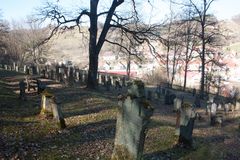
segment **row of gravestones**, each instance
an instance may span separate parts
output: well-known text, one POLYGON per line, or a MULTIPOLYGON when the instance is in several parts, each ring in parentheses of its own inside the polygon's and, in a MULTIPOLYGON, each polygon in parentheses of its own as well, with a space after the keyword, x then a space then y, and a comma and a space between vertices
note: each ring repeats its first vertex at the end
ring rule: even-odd
MULTIPOLYGON (((58 81, 69 85, 69 86, 73 86, 75 82, 76 83, 79 82, 85 84, 86 84, 87 80, 88 74, 86 70, 81 70, 75 67, 67 67, 63 65, 47 65, 43 67, 39 68, 38 66, 33 65, 29 66, 25 65, 21 68, 16 65, 16 63, 13 63, 13 65, 2 65, 2 69, 8 70, 26 73, 28 75, 40 75, 44 78, 46 78, 58 81)), ((109 90, 114 87, 115 89, 120 90, 124 87, 126 86, 126 80, 127 80, 126 76, 117 75, 113 74, 102 73, 98 73, 97 77, 99 86, 100 85, 102 85, 107 89, 105 90, 109 90)))

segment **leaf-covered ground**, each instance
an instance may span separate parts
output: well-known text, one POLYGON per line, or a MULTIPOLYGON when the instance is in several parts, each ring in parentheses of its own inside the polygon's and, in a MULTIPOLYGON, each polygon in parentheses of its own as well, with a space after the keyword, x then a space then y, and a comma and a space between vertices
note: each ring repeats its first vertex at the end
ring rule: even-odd
MULTIPOLYGON (((24 75, 14 72, 0 70, 0 159, 40 159, 44 160, 53 159, 77 159, 81 160, 96 159, 110 159, 114 144, 115 129, 117 112, 117 91, 106 92, 103 88, 97 91, 86 90, 83 86, 77 85, 73 88, 63 87, 58 83, 47 80, 45 80, 51 88, 50 90, 60 100, 67 127, 66 129, 60 130, 54 121, 50 119, 45 119, 39 115, 40 111, 40 95, 37 95, 32 89, 27 95, 27 101, 22 101, 18 99, 18 81, 24 77, 24 75)), ((175 113, 172 112, 172 106, 163 105, 163 98, 159 99, 154 99, 152 103, 155 108, 155 112, 150 124, 145 141, 144 152, 144 159, 148 160, 169 159, 226 159, 232 160, 236 159, 240 159, 240 136, 238 126, 239 118, 229 119, 226 115, 226 120, 223 127, 209 127, 209 117, 200 109, 203 120, 196 120, 195 127, 193 135, 194 139, 194 148, 189 150, 175 147, 178 137, 175 136, 175 113)))

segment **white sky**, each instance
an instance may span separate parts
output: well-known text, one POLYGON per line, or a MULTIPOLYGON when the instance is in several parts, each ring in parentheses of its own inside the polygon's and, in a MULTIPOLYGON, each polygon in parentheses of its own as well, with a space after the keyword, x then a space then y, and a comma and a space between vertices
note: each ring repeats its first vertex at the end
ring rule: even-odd
MULTIPOLYGON (((33 13, 35 8, 36 8, 43 4, 46 0, 0 0, 0 5, 1 3, 0 9, 2 10, 2 14, 3 18, 8 20, 11 21, 12 19, 16 20, 20 20, 33 13)), ((240 0, 217 0, 212 4, 210 12, 217 16, 219 20, 225 19, 229 19, 233 16, 239 14, 240 14, 240 0)), ((163 18, 169 11, 168 0, 152 0, 154 3, 154 9, 150 14, 151 6, 146 3, 142 5, 141 10, 147 13, 149 13, 145 15, 151 15, 151 16, 146 16, 145 20, 150 18, 148 17, 152 17, 150 21, 156 21, 156 19, 163 18)), ((81 1, 81 3, 77 3, 78 0, 59 0, 62 2, 66 5, 76 7, 77 5, 80 6, 84 2, 86 6, 90 2, 87 0, 81 1)), ((145 0, 140 0, 143 1, 145 0)))

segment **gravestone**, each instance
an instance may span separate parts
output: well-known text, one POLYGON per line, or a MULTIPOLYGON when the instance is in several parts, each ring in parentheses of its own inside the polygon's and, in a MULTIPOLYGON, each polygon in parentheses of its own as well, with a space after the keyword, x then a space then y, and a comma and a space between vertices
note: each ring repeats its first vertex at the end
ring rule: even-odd
POLYGON ((117 79, 115 82, 115 89, 117 90, 121 90, 122 88, 122 86, 121 86, 119 81, 117 79))
POLYGON ((16 70, 16 64, 17 63, 13 62, 13 70, 16 70))
POLYGON ((41 93, 46 89, 46 85, 41 82, 42 81, 38 79, 36 80, 37 86, 37 93, 40 94, 41 93))
POLYGON ((216 123, 216 118, 217 108, 217 104, 216 103, 212 103, 210 107, 210 125, 214 126, 216 123))
POLYGON ((56 74, 56 80, 59 81, 59 77, 60 67, 58 64, 55 66, 56 74))
POLYGON ((170 103, 170 91, 168 89, 164 97, 164 104, 169 105, 170 103))
POLYGON ((24 67, 23 72, 26 73, 26 65, 24 65, 24 67))
POLYGON ((175 135, 180 135, 180 111, 183 101, 183 97, 176 97, 174 100, 174 109, 173 109, 176 113, 176 131, 175 135))
POLYGON ((60 107, 60 103, 56 101, 56 99, 53 94, 51 94, 45 90, 42 92, 41 107, 41 111, 40 115, 47 117, 53 117, 53 119, 57 121, 57 123, 61 129, 67 128, 66 127, 66 126, 64 118, 60 107))
POLYGON ((68 80, 68 84, 71 88, 74 84, 74 74, 73 67, 70 67, 68 80))
POLYGON ((30 70, 28 66, 26 69, 26 72, 25 72, 28 76, 30 74, 30 70))
POLYGON ((50 74, 50 79, 53 80, 54 80, 54 71, 55 70, 51 69, 50 74))
POLYGON ((16 72, 19 72, 19 68, 20 67, 16 66, 16 72))
POLYGON ((32 80, 30 76, 26 76, 25 79, 28 93, 31 89, 32 88, 35 92, 36 89, 34 85, 32 84, 32 80))
POLYGON ((152 91, 148 90, 147 93, 147 100, 151 101, 152 99, 152 91))
POLYGON ((207 104, 206 109, 206 114, 209 114, 211 111, 211 107, 213 103, 214 99, 213 95, 212 97, 211 95, 208 100, 206 106, 207 104))
POLYGON ((124 75, 122 78, 122 87, 125 87, 126 85, 126 77, 124 75))
POLYGON ((183 103, 181 108, 180 111, 180 133, 178 141, 178 145, 180 145, 182 147, 187 148, 192 147, 192 136, 196 114, 191 105, 187 103, 183 103))
POLYGON ((151 117, 153 113, 153 109, 147 101, 146 101, 145 97, 144 84, 140 81, 133 81, 128 87, 128 91, 127 96, 119 96, 119 110, 117 118, 116 131, 115 141, 114 145, 114 149, 111 160, 139 160, 142 158, 146 131, 148 125, 151 117))
POLYGON ((33 75, 37 75, 38 74, 37 70, 37 66, 33 65, 32 65, 31 69, 32 67, 32 73, 33 75))
POLYGON ((156 92, 158 100, 161 96, 161 87, 162 86, 158 85, 155 92, 156 92))
POLYGON ((80 78, 79 69, 77 69, 75 73, 75 78, 76 76, 75 81, 78 82, 79 82, 80 78))
POLYGON ((8 68, 8 66, 6 65, 4 65, 4 69, 7 70, 8 68))
POLYGON ((24 100, 26 100, 25 90, 26 88, 26 82, 25 84, 24 80, 21 80, 19 83, 19 88, 20 92, 19 99, 24 100))
POLYGON ((194 102, 194 107, 199 108, 201 107, 201 100, 200 102, 201 98, 200 100, 200 95, 196 94, 198 95, 195 95, 194 102))
POLYGON ((195 96, 196 94, 196 89, 194 88, 192 92, 192 96, 195 96))
POLYGON ((110 91, 111 85, 111 80, 110 77, 107 81, 105 86, 107 91, 110 91))

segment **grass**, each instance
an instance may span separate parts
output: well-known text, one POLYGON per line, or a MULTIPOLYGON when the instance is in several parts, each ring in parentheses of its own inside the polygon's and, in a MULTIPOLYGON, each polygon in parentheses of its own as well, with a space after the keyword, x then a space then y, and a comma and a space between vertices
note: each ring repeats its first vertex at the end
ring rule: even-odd
MULTIPOLYGON (((38 159, 42 160, 61 159, 102 159, 110 159, 114 146, 115 129, 117 112, 116 95, 112 93, 107 93, 100 91, 92 91, 80 88, 72 88, 52 89, 51 91, 58 97, 61 102, 67 128, 61 131, 52 119, 44 119, 39 115, 40 111, 40 96, 28 97, 27 101, 20 101, 17 94, 5 83, 11 79, 11 81, 18 80, 23 75, 4 71, 4 75, 0 80, 0 123, 1 127, 0 134, 0 143, 4 145, 0 148, 0 159, 38 159)), ((161 104, 156 106, 156 110, 160 109, 160 112, 152 117, 146 136, 144 150, 144 159, 180 159, 185 160, 192 159, 196 160, 207 159, 228 159, 229 157, 233 159, 240 156, 237 149, 240 143, 238 140, 240 136, 238 126, 234 123, 228 124, 222 129, 201 125, 197 121, 194 131, 194 149, 184 149, 176 147, 178 138, 175 134, 174 122, 167 117, 171 117, 174 121, 174 115, 171 111, 170 106, 165 106, 161 104), (162 109, 169 109, 163 112, 162 109)))

